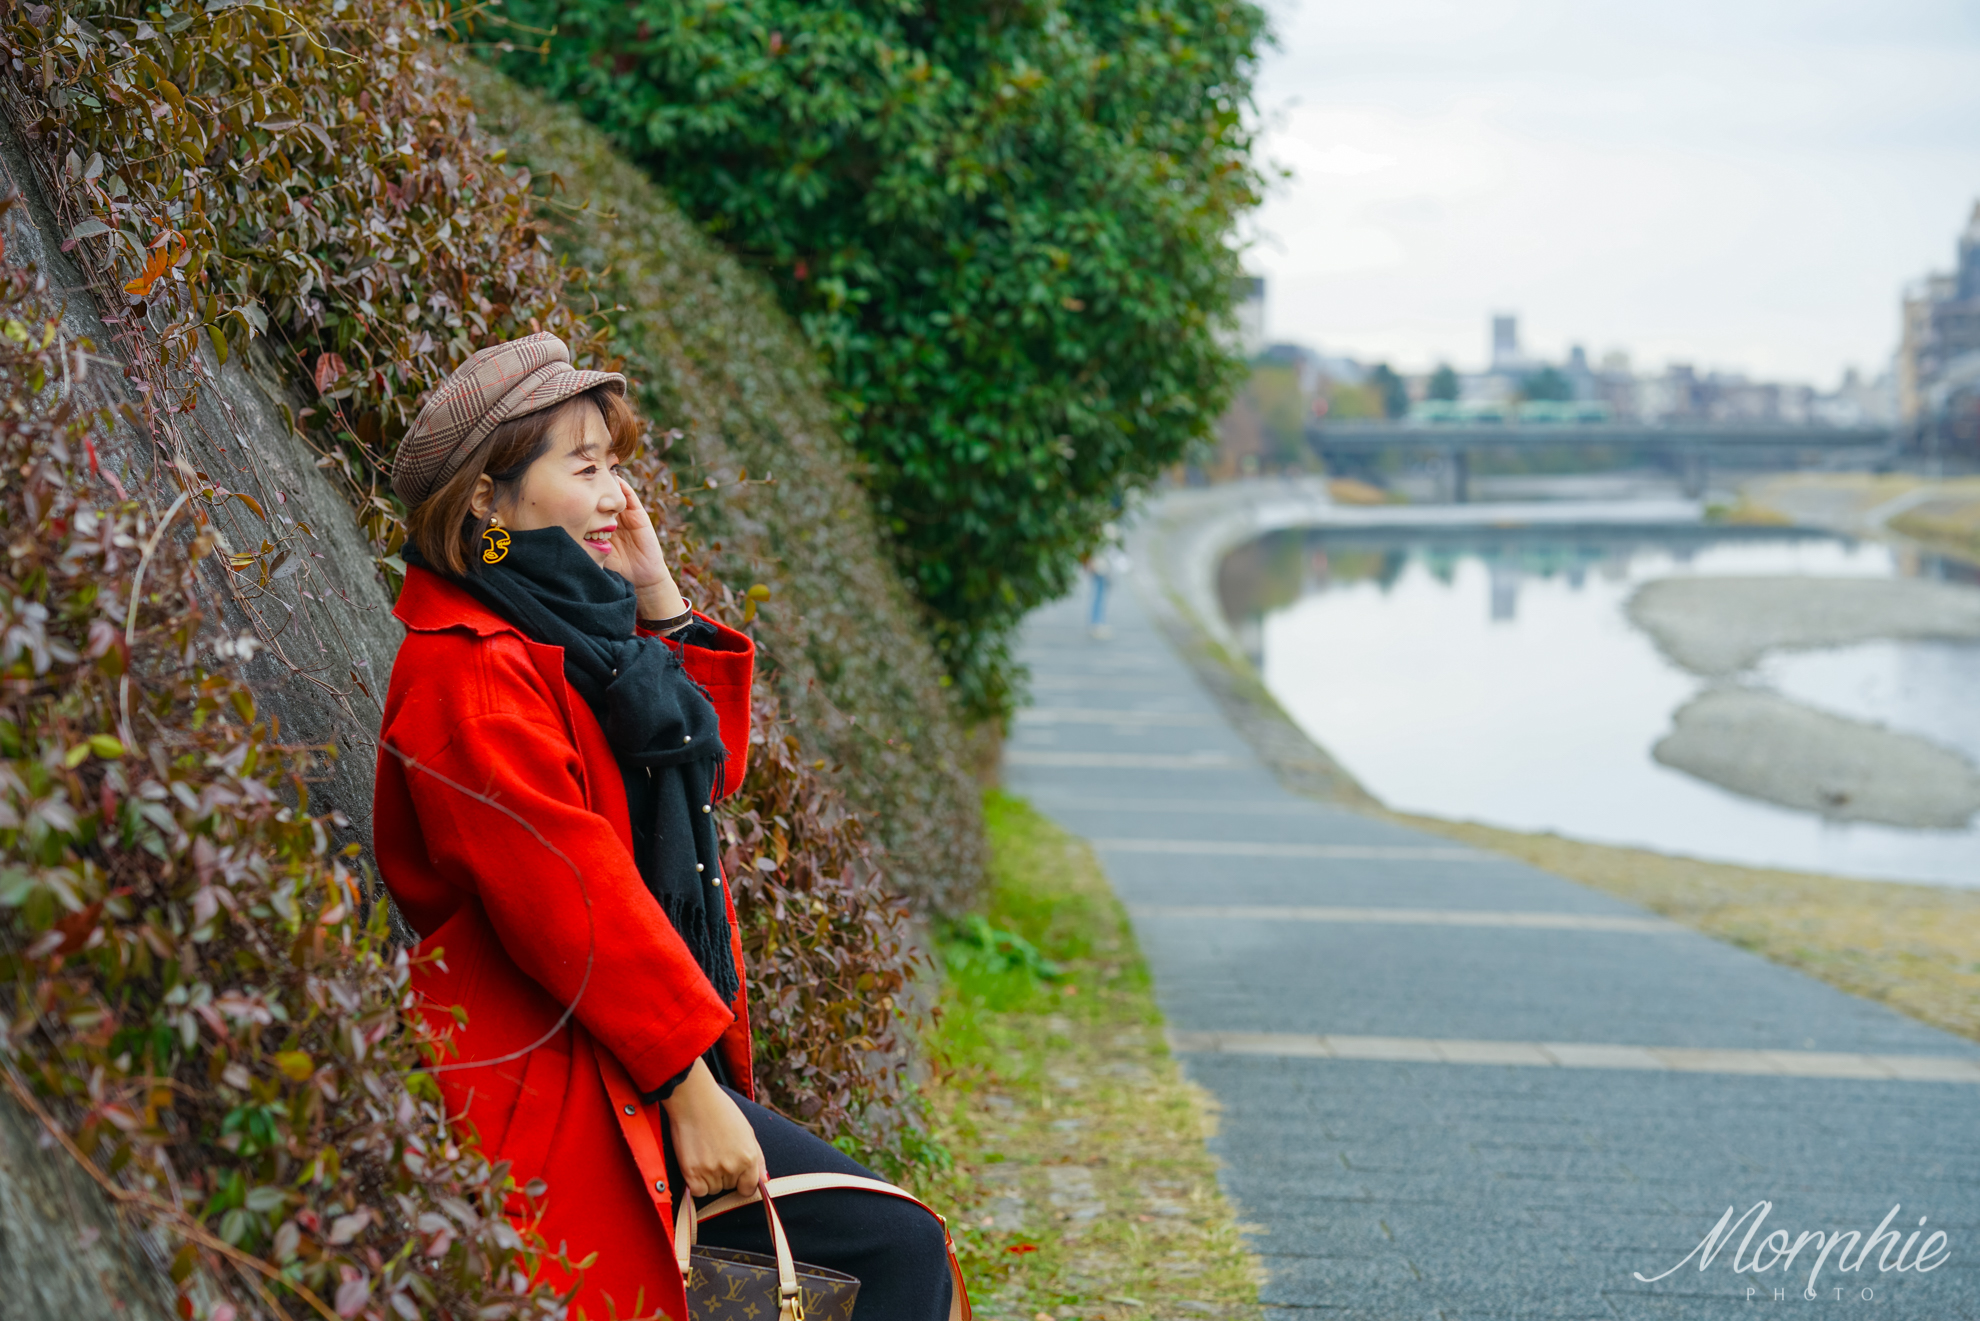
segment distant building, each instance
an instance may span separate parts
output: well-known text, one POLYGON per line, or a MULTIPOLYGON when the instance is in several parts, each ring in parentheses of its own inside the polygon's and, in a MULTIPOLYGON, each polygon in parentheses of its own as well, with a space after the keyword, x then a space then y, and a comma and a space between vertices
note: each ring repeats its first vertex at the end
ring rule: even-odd
MULTIPOLYGON (((1596 363, 1582 344, 1571 346, 1564 362, 1552 362, 1523 348, 1516 314, 1494 314, 1491 319, 1491 360, 1486 371, 1462 375, 1458 410, 1425 409, 1423 417, 1447 413, 1472 415, 1484 410, 1533 407, 1538 402, 1524 399, 1539 372, 1556 372, 1571 386, 1571 412, 1623 423, 1680 424, 1876 425, 1888 419, 1879 385, 1852 374, 1836 394, 1826 395, 1805 384, 1755 381, 1740 373, 1701 372, 1691 364, 1673 363, 1660 374, 1637 374, 1626 352, 1609 351, 1596 363)), ((1974 258, 1974 287, 1980 290, 1980 258, 1974 258)), ((1962 242, 1962 262, 1980 243, 1962 242)))
POLYGON ((1661 375, 1640 377, 1637 394, 1640 420, 1653 424, 1692 419, 1696 414, 1696 372, 1688 364, 1670 364, 1661 375))
POLYGON ((1568 362, 1560 369, 1573 388, 1573 398, 1577 401, 1593 401, 1602 399, 1599 379, 1591 367, 1584 347, 1580 345, 1571 346, 1568 362))
POLYGON ((1902 304, 1902 336, 1896 371, 1897 406, 1902 422, 1917 429, 1930 422, 1930 414, 1946 409, 1954 392, 1963 392, 1966 381, 1980 372, 1980 304, 1980 205, 1977 201, 1967 226, 1957 240, 1955 271, 1932 274, 1906 288, 1902 304))
POLYGON ((1895 375, 1888 371, 1867 380, 1856 368, 1849 368, 1835 392, 1814 395, 1809 404, 1810 420, 1816 424, 1842 427, 1887 426, 1899 421, 1895 375))
POLYGON ((1255 357, 1265 346, 1265 281, 1263 277, 1245 276, 1238 280, 1237 298, 1235 308, 1239 349, 1247 360, 1255 357))
MULTIPOLYGON (((1895 423, 1897 390, 1892 372, 1868 379, 1852 368, 1832 393, 1802 383, 1755 380, 1740 372, 1702 371, 1690 363, 1671 363, 1658 373, 1638 373, 1627 353, 1614 349, 1595 361, 1584 345, 1572 345, 1563 361, 1550 361, 1523 348, 1517 314, 1495 312, 1490 319, 1490 363, 1483 371, 1457 372, 1456 398, 1429 398, 1429 373, 1408 377, 1408 423, 1426 426, 1497 423, 1675 425, 1885 427, 1895 423)), ((1369 369, 1352 358, 1322 354, 1294 344, 1269 345, 1254 359, 1259 365, 1298 366, 1302 388, 1315 398, 1315 416, 1326 419, 1338 386, 1365 385, 1369 369)), ((1949 447, 1964 447, 1966 432, 1975 431, 1972 448, 1980 448, 1980 354, 1970 353, 1939 383, 1942 396, 1952 390, 1960 421, 1941 426, 1938 433, 1949 447)), ((1940 302, 1959 303, 1962 286, 1974 291, 1961 306, 1980 314, 1980 207, 1973 226, 1961 243, 1961 275, 1933 277, 1948 290, 1940 302)), ((1941 337, 1965 324, 1943 306, 1930 308, 1941 337)), ((1335 411, 1334 420, 1358 420, 1368 415, 1335 411)))
POLYGON ((1641 387, 1627 353, 1617 350, 1604 355, 1595 374, 1596 400, 1606 405, 1616 420, 1626 422, 1642 421, 1641 387))
POLYGON ((1517 315, 1496 313, 1492 318, 1491 371, 1495 373, 1510 373, 1522 371, 1533 365, 1520 347, 1517 315))

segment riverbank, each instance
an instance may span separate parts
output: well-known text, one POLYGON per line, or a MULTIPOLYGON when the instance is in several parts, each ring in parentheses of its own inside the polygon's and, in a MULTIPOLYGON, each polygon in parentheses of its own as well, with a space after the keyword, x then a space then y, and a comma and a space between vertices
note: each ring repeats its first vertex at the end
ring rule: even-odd
MULTIPOLYGON (((1968 1038, 1980 1040, 1980 894, 1935 886, 1898 884, 1740 866, 1388 811, 1285 713, 1249 665, 1202 624, 1179 593, 1168 590, 1159 569, 1142 584, 1153 614, 1238 730, 1288 790, 1425 829, 1521 859, 1559 876, 1642 904, 1676 921, 1968 1038)), ((1799 496, 1821 495, 1838 521, 1883 508, 1915 487, 1844 492, 1810 482, 1799 496)))
POLYGON ((1755 479, 1742 486, 1741 500, 1781 518, 1850 535, 1877 535, 1892 531, 1928 550, 1980 564, 1980 477, 1932 479, 1909 474, 1831 473, 1797 473, 1755 479))
POLYGON ((1014 798, 994 791, 985 802, 992 883, 980 927, 947 945, 940 1017, 926 1047, 934 1077, 923 1088, 934 1115, 934 1135, 954 1161, 948 1171, 926 1174, 918 1191, 950 1216, 978 1315, 986 1321, 1124 1321, 1128 1318, 1223 1318, 1256 1321, 1258 1279, 1203 1141, 1214 1131, 1214 1106, 1205 1092, 1182 1078, 1164 1043, 1147 968, 1122 910, 1090 849, 1014 798))

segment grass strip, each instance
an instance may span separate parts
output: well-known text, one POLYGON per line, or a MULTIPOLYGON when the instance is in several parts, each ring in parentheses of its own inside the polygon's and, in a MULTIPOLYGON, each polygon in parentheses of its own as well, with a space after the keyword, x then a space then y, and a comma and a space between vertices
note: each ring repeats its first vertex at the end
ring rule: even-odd
POLYGON ((1630 901, 1690 927, 1969 1039, 1980 1040, 1980 890, 1841 878, 1726 864, 1421 816, 1388 813, 1396 821, 1520 859, 1546 871, 1630 901))
POLYGON ((1980 560, 1980 498, 1965 503, 1933 502, 1922 508, 1898 515, 1889 521, 1890 528, 1921 543, 1928 549, 1969 561, 1980 560))
POLYGON ((924 1171, 920 1191, 951 1217, 979 1316, 988 1321, 1089 1321, 1094 1318, 1257 1318, 1257 1272, 1215 1178, 1215 1162, 1204 1146, 1215 1115, 1209 1095, 1182 1078, 1163 1041, 1149 975, 1122 909, 1091 850, 1015 798, 992 790, 985 799, 992 881, 983 913, 951 930, 942 950, 947 973, 938 1021, 926 1045, 933 1076, 925 1086, 937 1139, 954 1157, 949 1169, 924 1171))

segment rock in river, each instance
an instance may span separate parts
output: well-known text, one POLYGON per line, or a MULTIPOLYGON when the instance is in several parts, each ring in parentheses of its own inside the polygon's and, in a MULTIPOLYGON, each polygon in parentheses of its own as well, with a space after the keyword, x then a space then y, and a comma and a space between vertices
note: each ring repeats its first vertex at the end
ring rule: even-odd
POLYGON ((1652 749, 1657 761, 1742 795, 1838 820, 1871 822, 1895 827, 1961 829, 1980 808, 1980 771, 1956 753, 1924 739, 1805 707, 1769 692, 1736 686, 1709 689, 1676 712, 1673 731, 1652 749))
POLYGON ((1628 614, 1676 664, 1702 676, 1728 676, 1749 668, 1771 649, 1796 650, 1849 645, 1879 639, 1980 639, 1980 588, 1919 579, 1782 577, 1679 577, 1648 583, 1629 600, 1628 614))

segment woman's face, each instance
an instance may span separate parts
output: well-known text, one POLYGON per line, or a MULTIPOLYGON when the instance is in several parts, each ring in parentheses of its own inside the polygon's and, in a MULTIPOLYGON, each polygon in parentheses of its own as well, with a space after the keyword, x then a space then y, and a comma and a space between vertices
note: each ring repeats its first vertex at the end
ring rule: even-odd
POLYGON ((565 410, 551 429, 548 450, 526 470, 511 503, 495 508, 503 524, 518 532, 550 527, 563 527, 601 566, 612 551, 619 514, 626 506, 608 430, 598 408, 586 406, 565 410))

